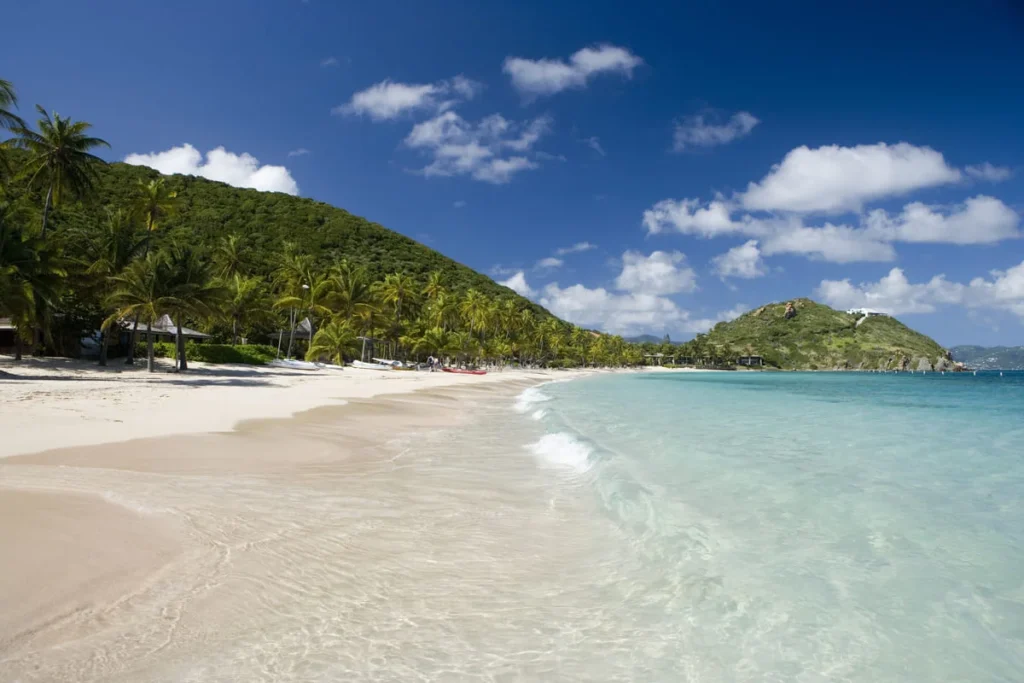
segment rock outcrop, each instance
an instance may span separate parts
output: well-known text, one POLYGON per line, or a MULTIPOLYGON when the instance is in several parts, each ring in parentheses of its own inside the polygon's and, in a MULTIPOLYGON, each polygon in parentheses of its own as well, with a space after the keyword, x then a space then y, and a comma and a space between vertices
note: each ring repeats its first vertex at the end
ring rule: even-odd
POLYGON ((927 358, 923 357, 917 357, 915 364, 915 369, 918 371, 928 371, 933 369, 932 364, 927 358))

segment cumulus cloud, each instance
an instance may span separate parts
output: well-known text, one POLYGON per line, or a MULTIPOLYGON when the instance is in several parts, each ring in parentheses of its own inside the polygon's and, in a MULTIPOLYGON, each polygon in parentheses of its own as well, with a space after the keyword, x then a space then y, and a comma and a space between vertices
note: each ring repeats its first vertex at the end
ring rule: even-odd
POLYGON ((547 257, 538 261, 536 265, 536 269, 546 270, 560 268, 564 263, 563 259, 555 257, 547 257))
POLYGON ((880 209, 870 212, 865 220, 866 231, 882 239, 906 242, 925 242, 959 244, 988 244, 1021 236, 1018 230, 1020 216, 1001 201, 989 196, 981 195, 967 199, 964 204, 950 208, 930 206, 917 202, 906 205, 900 214, 892 216, 880 209))
POLYGON ((432 162, 420 171, 425 177, 467 175, 477 180, 498 184, 508 183, 514 174, 521 171, 535 168, 539 165, 526 155, 541 137, 550 130, 550 121, 546 116, 523 123, 510 122, 497 114, 489 116, 474 124, 467 121, 454 111, 446 111, 433 118, 415 125, 405 140, 405 144, 432 157, 432 162))
POLYGON ((449 109, 460 101, 472 99, 483 86, 461 75, 451 79, 430 84, 408 84, 386 80, 353 94, 348 103, 332 108, 332 114, 365 115, 376 121, 395 119, 406 113, 418 110, 430 110, 441 111, 449 109))
POLYGON ((525 274, 522 270, 518 270, 511 277, 498 283, 513 290, 518 294, 525 297, 530 297, 534 296, 536 292, 530 287, 526 279, 525 274))
POLYGON ((710 147, 725 144, 749 134, 760 121, 748 112, 740 111, 723 121, 713 112, 688 117, 676 122, 673 138, 673 150, 679 152, 691 147, 710 147))
POLYGON ((555 252, 556 256, 562 256, 575 253, 585 252, 597 248, 597 245, 585 241, 574 244, 568 247, 558 248, 555 252))
POLYGON ((880 143, 853 147, 825 146, 814 149, 803 146, 792 150, 759 183, 751 183, 739 199, 747 210, 780 211, 803 213, 838 213, 860 210, 865 202, 905 194, 914 190, 956 182, 961 178, 960 172, 947 164, 942 154, 930 148, 901 143, 890 145, 880 143))
POLYGON ((765 275, 767 271, 759 249, 757 240, 749 240, 743 244, 732 248, 726 252, 712 259, 713 270, 722 278, 731 277, 747 279, 757 278, 765 275))
POLYGON ((150 167, 164 174, 178 174, 199 176, 238 187, 298 195, 299 188, 288 169, 282 166, 260 165, 259 160, 247 153, 237 154, 228 151, 223 147, 218 147, 208 152, 205 156, 189 143, 165 151, 146 154, 129 154, 124 158, 125 163, 150 167))
POLYGON ((1003 271, 991 270, 990 279, 978 277, 966 284, 951 282, 942 275, 936 275, 926 282, 911 283, 901 268, 894 268, 877 282, 854 284, 848 279, 822 281, 816 291, 817 296, 830 305, 839 308, 870 308, 894 315, 909 313, 930 313, 945 305, 959 305, 971 308, 989 308, 1006 310, 1024 318, 1024 262, 1003 271))
POLYGON ((978 165, 969 165, 964 169, 967 174, 975 179, 993 182, 1000 182, 1006 180, 1011 177, 1012 172, 1009 168, 996 166, 988 162, 978 165))
POLYGON ((605 73, 617 73, 629 78, 637 66, 643 65, 643 60, 625 48, 605 44, 581 49, 572 55, 568 61, 560 59, 545 59, 533 60, 516 57, 507 57, 502 70, 510 76, 513 85, 519 92, 528 97, 551 95, 568 89, 585 87, 592 77, 605 73))
POLYGON ((781 230, 767 236, 764 240, 762 251, 766 256, 785 253, 803 255, 810 258, 838 263, 845 263, 861 261, 892 261, 895 257, 895 251, 891 244, 872 237, 868 232, 843 225, 838 226, 827 223, 820 227, 792 227, 781 230))
POLYGON ((602 287, 590 289, 580 284, 562 288, 556 282, 545 286, 539 302, 558 317, 581 326, 594 327, 613 334, 630 335, 652 330, 676 330, 688 318, 688 314, 680 309, 672 300, 665 297, 648 294, 617 294, 602 287))
POLYGON ((705 204, 697 199, 683 199, 679 200, 667 199, 659 202, 643 213, 643 222, 649 234, 656 234, 668 232, 674 232, 705 237, 713 237, 744 231, 743 224, 732 221, 730 205, 723 200, 714 200, 705 204))
POLYGON ((622 257, 623 268, 615 283, 618 289, 635 294, 664 295, 694 291, 696 287, 696 273, 686 265, 686 258, 683 253, 676 251, 669 252, 655 251, 646 256, 636 251, 626 251, 622 257))

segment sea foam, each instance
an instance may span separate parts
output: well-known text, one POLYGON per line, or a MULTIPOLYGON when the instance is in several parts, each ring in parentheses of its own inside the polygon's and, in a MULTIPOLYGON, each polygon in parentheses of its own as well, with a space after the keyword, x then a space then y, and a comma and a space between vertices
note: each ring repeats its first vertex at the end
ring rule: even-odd
POLYGON ((590 466, 589 457, 592 451, 590 447, 576 439, 572 435, 562 432, 543 435, 537 442, 526 446, 538 459, 542 465, 561 469, 566 469, 581 473, 587 471, 590 466))
POLYGON ((517 412, 521 413, 525 413, 529 412, 539 403, 550 401, 551 397, 543 392, 539 387, 530 387, 523 391, 517 398, 514 405, 517 412))

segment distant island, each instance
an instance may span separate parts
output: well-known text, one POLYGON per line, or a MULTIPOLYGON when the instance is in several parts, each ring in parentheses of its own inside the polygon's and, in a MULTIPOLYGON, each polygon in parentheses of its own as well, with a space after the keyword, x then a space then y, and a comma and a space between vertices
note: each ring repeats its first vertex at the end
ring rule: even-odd
POLYGON ((661 345, 643 344, 649 350, 655 347, 665 363, 725 366, 734 364, 789 370, 887 370, 920 371, 961 369, 947 350, 930 338, 911 329, 891 316, 868 310, 839 311, 804 297, 788 301, 767 304, 727 322, 719 323, 707 334, 681 344, 662 341, 661 345))
POLYGON ((1013 347, 1001 346, 988 347, 969 345, 953 346, 950 350, 954 359, 974 369, 983 370, 1024 370, 1024 346, 1017 346, 1013 347))

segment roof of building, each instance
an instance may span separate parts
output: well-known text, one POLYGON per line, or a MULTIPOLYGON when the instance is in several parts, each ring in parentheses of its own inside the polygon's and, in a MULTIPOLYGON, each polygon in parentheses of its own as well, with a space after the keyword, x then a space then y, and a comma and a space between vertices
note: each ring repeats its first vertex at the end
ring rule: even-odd
MULTIPOLYGON (((165 314, 156 320, 151 327, 146 323, 140 322, 137 328, 137 332, 142 333, 148 333, 151 329, 154 334, 177 335, 177 328, 169 315, 165 314)), ((183 326, 181 330, 183 337, 202 339, 208 338, 210 335, 183 326)))

